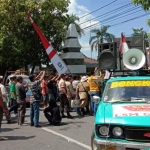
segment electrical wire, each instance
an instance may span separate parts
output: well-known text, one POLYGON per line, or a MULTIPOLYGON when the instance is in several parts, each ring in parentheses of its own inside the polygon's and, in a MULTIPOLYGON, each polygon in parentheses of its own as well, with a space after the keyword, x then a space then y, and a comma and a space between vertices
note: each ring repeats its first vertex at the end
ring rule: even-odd
MULTIPOLYGON (((149 13, 147 13, 142 15, 141 15, 137 17, 132 18, 119 23, 110 25, 110 28, 120 25, 127 22, 132 21, 145 16, 149 15, 149 13)), ((84 35, 84 37, 88 36, 89 34, 88 35, 84 35)), ((105 25, 104 23, 103 25, 105 25)))
MULTIPOLYGON (((102 23, 106 23, 117 20, 123 18, 127 16, 129 16, 129 14, 127 14, 120 17, 117 17, 117 16, 113 18, 110 18, 110 20, 101 21, 102 23), (113 20, 112 21, 112 19, 113 19, 113 20)), ((142 11, 144 10, 140 10, 130 13, 129 11, 130 15, 138 12, 142 11)), ((94 26, 94 28, 95 28, 95 27, 94 26)))
MULTIPOLYGON (((139 5, 139 7, 135 9, 131 8, 129 9, 114 15, 115 16, 112 16, 101 21, 102 22, 112 19, 116 17, 118 17, 118 15, 122 15, 123 14, 128 13, 137 9, 141 7, 139 5)), ((92 25, 81 29, 85 29, 89 27, 93 26, 97 24, 98 24, 100 23, 96 23, 92 25)))
POLYGON ((123 9, 127 7, 133 5, 130 3, 126 5, 125 5, 111 11, 105 13, 94 18, 81 23, 79 25, 83 24, 89 21, 94 20, 101 17, 102 16, 107 16, 107 14, 109 14, 115 11, 115 13, 118 9, 120 12, 120 9, 124 8, 123 9))
POLYGON ((95 12, 108 6, 117 1, 118 0, 115 0, 111 2, 95 10, 85 15, 80 17, 79 19, 91 14, 95 12))
MULTIPOLYGON (((142 9, 141 10, 137 10, 137 11, 131 10, 131 11, 128 10, 123 12, 116 15, 118 15, 112 16, 110 18, 105 19, 105 20, 101 21, 101 23, 105 24, 104 23, 108 23, 108 22, 111 22, 125 17, 138 12, 143 11, 142 9), (135 11, 131 13, 131 11, 135 11), (120 17, 119 17, 119 14, 120 14, 120 17), (125 14, 125 15, 122 15, 122 14, 125 14), (127 13, 130 13, 130 14, 127 13), (125 14, 126 13, 126 14, 125 14), (112 20, 113 19, 113 20, 112 20)), ((90 29, 89 28, 87 28, 83 30, 90 30, 91 31, 91 29, 94 29, 95 28, 95 26, 97 27, 97 26, 100 26, 102 24, 98 23, 98 25, 96 24, 93 25, 90 29)), ((88 31, 85 34, 89 33, 89 31, 88 31)), ((89 26, 88 26, 89 27, 89 26)))
POLYGON ((119 25, 133 20, 143 17, 149 15, 149 13, 146 13, 146 14, 133 18, 119 23, 117 24, 111 25, 111 27, 119 25))

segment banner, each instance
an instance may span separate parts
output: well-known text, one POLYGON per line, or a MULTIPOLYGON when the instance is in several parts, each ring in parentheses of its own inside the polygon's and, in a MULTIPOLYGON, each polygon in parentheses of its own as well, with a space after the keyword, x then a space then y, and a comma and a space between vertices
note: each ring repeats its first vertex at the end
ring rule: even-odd
POLYGON ((27 18, 30 19, 31 22, 33 26, 40 38, 44 47, 49 58, 54 66, 58 73, 62 74, 67 72, 68 70, 67 66, 66 65, 57 53, 56 51, 51 44, 46 38, 35 23, 32 19, 30 15, 31 14, 27 14, 27 18))

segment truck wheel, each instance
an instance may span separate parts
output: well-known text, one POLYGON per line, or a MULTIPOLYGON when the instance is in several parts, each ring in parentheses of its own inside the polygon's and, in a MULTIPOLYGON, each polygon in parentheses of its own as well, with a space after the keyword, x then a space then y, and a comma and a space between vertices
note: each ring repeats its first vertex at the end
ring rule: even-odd
POLYGON ((91 146, 92 150, 100 150, 100 148, 98 148, 94 141, 94 132, 93 130, 91 137, 91 146))

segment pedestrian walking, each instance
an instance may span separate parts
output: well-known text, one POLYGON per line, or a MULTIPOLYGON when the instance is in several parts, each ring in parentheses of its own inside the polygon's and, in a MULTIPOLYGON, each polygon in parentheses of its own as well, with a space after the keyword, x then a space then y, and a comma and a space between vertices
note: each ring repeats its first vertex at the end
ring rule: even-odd
POLYGON ((25 102, 26 97, 26 93, 25 88, 22 84, 23 82, 23 78, 20 76, 17 77, 17 82, 15 86, 16 88, 16 92, 18 107, 18 124, 21 125, 24 123, 26 110, 26 100, 25 102))
MULTIPOLYGON (((8 93, 6 91, 6 89, 4 85, 3 78, 0 78, 0 88, 2 93, 2 97, 5 109, 9 110, 8 109, 7 105, 7 101, 8 93)), ((5 114, 6 119, 8 124, 11 123, 11 118, 9 112, 7 115, 5 114)))
MULTIPOLYGON (((7 109, 5 108, 2 97, 1 88, 0 90, 0 128, 1 130, 1 126, 3 117, 3 113, 5 113, 5 115, 8 115, 9 113, 7 109)), ((8 138, 2 137, 0 137, 0 141, 5 140, 8 138)))
POLYGON ((58 85, 59 89, 59 93, 60 105, 60 110, 62 117, 62 118, 66 118, 67 116, 68 119, 72 119, 74 117, 71 116, 69 110, 70 112, 69 105, 69 100, 67 100, 71 97, 67 94, 66 83, 65 84, 66 76, 65 74, 61 74, 60 78, 61 78, 58 85), (67 115, 66 117, 64 114, 64 108, 65 108, 67 115))
POLYGON ((33 126, 38 127, 42 127, 39 124, 39 110, 41 95, 40 87, 43 77, 44 79, 45 71, 41 71, 37 76, 33 74, 30 75, 29 78, 31 82, 29 85, 30 86, 29 88, 31 89, 31 93, 32 93, 30 97, 30 125, 33 126))

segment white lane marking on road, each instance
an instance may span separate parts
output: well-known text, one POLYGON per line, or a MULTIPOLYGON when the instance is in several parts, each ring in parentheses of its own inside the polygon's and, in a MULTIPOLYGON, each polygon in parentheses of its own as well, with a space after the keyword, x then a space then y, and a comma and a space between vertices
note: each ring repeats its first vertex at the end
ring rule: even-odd
POLYGON ((63 138, 70 142, 72 142, 76 144, 89 150, 91 150, 91 147, 87 145, 75 140, 71 138, 66 136, 54 131, 47 128, 41 128, 44 130, 58 136, 63 138))

